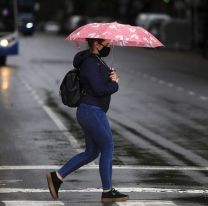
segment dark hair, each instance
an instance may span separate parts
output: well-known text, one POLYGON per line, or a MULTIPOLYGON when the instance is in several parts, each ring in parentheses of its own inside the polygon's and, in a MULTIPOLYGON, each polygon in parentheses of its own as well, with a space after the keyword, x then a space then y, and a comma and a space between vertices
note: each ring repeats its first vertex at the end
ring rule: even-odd
POLYGON ((86 40, 90 49, 92 50, 95 42, 101 43, 105 40, 104 39, 98 38, 86 38, 86 40))

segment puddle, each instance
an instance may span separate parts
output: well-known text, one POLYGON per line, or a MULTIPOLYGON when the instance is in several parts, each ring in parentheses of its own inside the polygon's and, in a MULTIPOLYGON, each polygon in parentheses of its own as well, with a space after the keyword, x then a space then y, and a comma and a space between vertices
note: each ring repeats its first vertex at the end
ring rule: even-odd
POLYGON ((149 172, 149 174, 145 173, 146 174, 140 173, 141 183, 141 184, 145 183, 150 184, 155 184, 153 185, 158 186, 162 185, 165 187, 170 186, 174 187, 174 186, 178 187, 179 186, 184 187, 189 186, 189 187, 194 185, 194 187, 198 186, 202 186, 201 184, 196 182, 191 178, 179 171, 164 171, 160 170, 162 171, 157 171, 149 172))

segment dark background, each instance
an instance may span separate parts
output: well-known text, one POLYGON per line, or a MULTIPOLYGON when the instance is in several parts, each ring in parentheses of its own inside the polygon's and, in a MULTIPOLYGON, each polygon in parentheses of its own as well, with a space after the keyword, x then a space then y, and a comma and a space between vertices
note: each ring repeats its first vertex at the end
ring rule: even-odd
MULTIPOLYGON (((176 22, 169 26, 168 31, 171 34, 165 39, 161 36, 164 31, 158 30, 159 36, 155 35, 161 40, 165 41, 167 47, 177 49, 195 50, 201 52, 203 56, 207 57, 208 23, 208 0, 104 0, 93 0, 89 1, 81 0, 36 0, 34 11, 37 23, 41 25, 42 22, 54 21, 58 23, 62 28, 64 24, 68 24, 67 19, 74 15, 78 15, 84 18, 91 18, 91 22, 99 21, 95 17, 102 17, 109 18, 109 21, 117 21, 123 23, 127 23, 132 25, 136 25, 136 19, 140 13, 145 13, 168 14, 176 22), (184 29, 184 21, 186 29, 183 33, 183 31, 177 35, 176 33, 181 30, 180 28, 184 29), (174 39, 182 39, 178 42, 174 41, 174 39), (186 43, 181 43, 181 42, 189 41, 186 43)), ((86 21, 82 21, 80 24, 86 23, 86 21)), ((151 28, 145 28, 148 30, 151 32, 151 28)), ((64 29, 60 29, 60 31, 64 31, 64 29)), ((65 31, 66 33, 71 31, 65 31)))

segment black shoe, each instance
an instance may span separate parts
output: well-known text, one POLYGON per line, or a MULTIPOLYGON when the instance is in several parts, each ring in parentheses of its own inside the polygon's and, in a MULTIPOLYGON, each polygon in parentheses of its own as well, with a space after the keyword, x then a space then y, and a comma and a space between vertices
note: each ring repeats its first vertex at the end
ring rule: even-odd
POLYGON ((47 177, 48 187, 50 191, 50 193, 53 199, 56 200, 58 199, 58 191, 60 187, 60 186, 63 182, 57 177, 56 172, 51 172, 47 174, 47 177))
POLYGON ((102 195, 101 199, 103 203, 114 202, 118 202, 125 201, 129 199, 129 196, 121 193, 116 190, 114 188, 112 189, 108 192, 103 192, 102 195))

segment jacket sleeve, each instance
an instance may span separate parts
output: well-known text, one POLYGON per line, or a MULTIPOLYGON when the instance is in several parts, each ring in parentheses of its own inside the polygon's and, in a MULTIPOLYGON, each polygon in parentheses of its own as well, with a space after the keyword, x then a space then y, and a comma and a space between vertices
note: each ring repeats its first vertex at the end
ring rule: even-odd
POLYGON ((111 81, 104 82, 104 81, 102 78, 101 73, 99 70, 97 63, 94 59, 90 58, 88 58, 84 63, 83 67, 85 67, 86 71, 86 76, 91 88, 93 92, 96 96, 107 96, 112 94, 118 91, 119 88, 118 83, 111 81))

